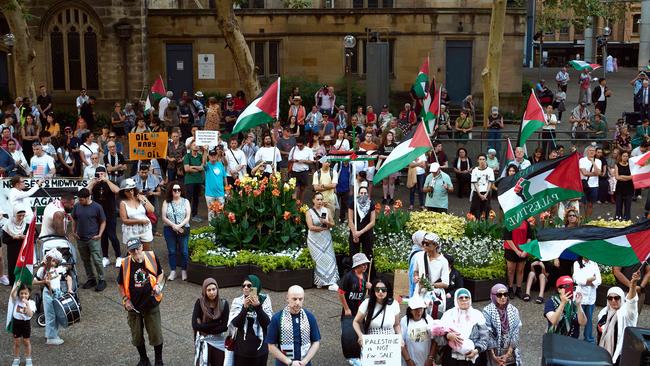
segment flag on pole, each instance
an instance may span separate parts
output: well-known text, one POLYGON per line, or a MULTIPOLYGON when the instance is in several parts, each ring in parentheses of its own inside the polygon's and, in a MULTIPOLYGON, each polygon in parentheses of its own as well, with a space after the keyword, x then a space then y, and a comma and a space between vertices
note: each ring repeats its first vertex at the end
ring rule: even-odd
MULTIPOLYGON (((15 287, 19 280, 20 283, 31 287, 33 278, 34 252, 35 231, 36 225, 36 212, 34 209, 34 214, 30 223, 27 234, 23 240, 19 253, 14 272, 15 276, 15 287)), ((8 303, 6 323, 6 331, 12 332, 14 303, 10 295, 8 303)))
POLYGON ((629 164, 631 172, 633 182, 635 189, 640 189, 650 187, 650 151, 643 154, 629 159, 629 164))
POLYGON ((231 135, 234 135, 240 132, 248 130, 257 126, 270 123, 278 118, 280 86, 280 76, 278 79, 269 86, 267 90, 249 104, 239 116, 233 128, 231 135))
POLYGON ((166 95, 166 90, 164 85, 163 80, 161 75, 159 75, 159 78, 155 81, 150 90, 153 98, 154 100, 155 101, 160 99, 166 95))
POLYGON ((373 184, 377 184, 383 179, 391 174, 397 172, 412 162, 421 155, 432 149, 432 145, 423 122, 420 122, 417 127, 415 132, 412 138, 401 143, 393 149, 374 176, 373 180, 373 184))
POLYGON ((590 63, 580 60, 572 60, 568 62, 573 68, 579 71, 585 70, 586 69, 590 71, 596 70, 597 69, 601 67, 601 65, 596 63, 590 63))
POLYGON ((429 92, 424 100, 421 115, 425 123, 425 126, 429 135, 432 135, 435 129, 440 111, 440 98, 442 86, 440 86, 437 91, 434 84, 433 88, 433 97, 429 92))
POLYGON ((531 92, 523 118, 519 133, 519 138, 517 146, 525 146, 527 140, 540 128, 544 125, 545 118, 544 111, 535 94, 534 90, 531 90, 531 92))
POLYGON ((515 159, 514 149, 513 148, 509 136, 507 139, 507 143, 505 161, 502 171, 499 177, 502 178, 506 176, 508 168, 511 162, 513 162, 515 159))
POLYGON ((512 230, 518 227, 522 221, 538 213, 559 202, 581 197, 583 194, 578 162, 577 152, 572 154, 558 159, 540 162, 512 176, 505 177, 500 180, 498 186, 498 201, 504 212, 504 223, 508 230, 512 230))
POLYGON ((148 94, 146 99, 144 111, 145 115, 148 115, 149 111, 154 108, 153 107, 150 100, 150 96, 148 94))
POLYGON ((423 62, 415 81, 412 86, 411 91, 416 99, 424 99, 429 91, 429 81, 428 77, 429 69, 429 58, 428 56, 423 62))
POLYGON ((573 228, 556 228, 539 230, 537 234, 537 239, 520 246, 522 250, 544 261, 558 258, 563 251, 567 250, 600 264, 611 266, 629 266, 648 260, 650 253, 650 220, 645 220, 627 227, 618 229, 589 226, 584 226, 573 228))

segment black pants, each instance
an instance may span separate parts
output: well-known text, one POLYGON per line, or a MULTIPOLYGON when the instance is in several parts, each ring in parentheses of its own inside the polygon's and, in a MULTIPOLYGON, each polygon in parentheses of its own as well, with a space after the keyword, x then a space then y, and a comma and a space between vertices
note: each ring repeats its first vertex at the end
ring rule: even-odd
POLYGON ((10 237, 7 233, 3 231, 2 234, 2 241, 7 247, 7 257, 8 269, 7 269, 10 285, 13 285, 15 280, 14 269, 15 271, 15 265, 19 255, 21 244, 22 246, 22 240, 17 240, 10 237))
POLYGON ((458 198, 462 198, 465 192, 469 194, 470 190, 471 178, 471 174, 467 173, 456 174, 456 176, 458 184, 458 189, 457 194, 458 198))
POLYGON ((101 243, 102 255, 107 258, 109 257, 108 250, 109 239, 110 241, 116 257, 121 257, 120 244, 119 240, 116 234, 116 217, 107 215, 106 218, 106 226, 101 238, 101 243))
POLYGON ((267 354, 253 358, 244 357, 240 355, 235 354, 234 357, 234 366, 266 366, 267 364, 268 354, 267 354))
POLYGON ((543 141, 542 146, 544 160, 548 155, 548 153, 552 150, 556 148, 555 135, 555 130, 542 130, 542 137, 543 141))
POLYGON ((340 205, 339 214, 340 221, 343 222, 345 219, 348 212, 348 200, 349 192, 337 192, 337 197, 340 205))
POLYGON ((472 195, 471 206, 471 211, 472 215, 474 215, 477 220, 480 220, 483 213, 486 220, 489 216, 490 206, 490 192, 487 192, 487 200, 482 200, 477 192, 472 195))
POLYGON ((352 256, 357 253, 361 251, 370 259, 372 258, 374 242, 374 236, 372 231, 363 234, 359 239, 359 243, 354 243, 353 240, 352 235, 349 236, 350 256, 352 256))
POLYGON ((185 184, 187 194, 189 199, 191 203, 191 216, 193 217, 198 215, 198 208, 201 189, 201 185, 202 184, 198 183, 185 184))
POLYGON ((604 101, 599 101, 595 103, 595 108, 597 108, 602 112, 600 113, 605 114, 606 109, 607 105, 607 101, 606 100, 604 101))
POLYGON ((631 214, 631 206, 633 195, 631 194, 622 194, 617 191, 616 190, 615 195, 616 212, 615 217, 620 219, 621 218, 624 220, 630 220, 631 214))

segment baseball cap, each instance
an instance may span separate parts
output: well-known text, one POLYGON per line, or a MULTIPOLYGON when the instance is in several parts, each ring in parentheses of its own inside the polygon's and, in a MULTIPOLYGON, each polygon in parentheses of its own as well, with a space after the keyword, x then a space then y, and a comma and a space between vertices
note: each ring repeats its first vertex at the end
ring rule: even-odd
POLYGON ((129 250, 133 250, 138 248, 142 246, 142 244, 139 238, 132 238, 128 240, 126 244, 127 244, 127 249, 129 250))
POLYGON ((430 168, 430 172, 434 173, 440 170, 440 164, 436 162, 435 162, 431 164, 430 168))

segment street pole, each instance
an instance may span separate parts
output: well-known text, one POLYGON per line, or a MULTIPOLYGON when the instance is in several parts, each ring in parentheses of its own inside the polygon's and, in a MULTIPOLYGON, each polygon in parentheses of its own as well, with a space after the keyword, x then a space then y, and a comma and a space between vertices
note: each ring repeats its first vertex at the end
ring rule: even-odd
POLYGON ((594 40, 593 17, 588 17, 587 21, 589 25, 584 29, 584 53, 583 60, 588 62, 592 62, 596 60, 594 56, 594 40))
POLYGON ((607 70, 607 37, 604 38, 603 51, 603 78, 606 78, 607 70))
POLYGON ((346 62, 346 66, 345 70, 346 74, 346 101, 347 99, 346 111, 348 115, 348 119, 350 118, 351 108, 351 51, 350 49, 346 49, 345 54, 346 62))
POLYGON ((538 71, 538 81, 542 79, 541 75, 542 75, 543 55, 543 46, 544 34, 542 31, 541 33, 539 45, 539 53, 540 57, 538 71))

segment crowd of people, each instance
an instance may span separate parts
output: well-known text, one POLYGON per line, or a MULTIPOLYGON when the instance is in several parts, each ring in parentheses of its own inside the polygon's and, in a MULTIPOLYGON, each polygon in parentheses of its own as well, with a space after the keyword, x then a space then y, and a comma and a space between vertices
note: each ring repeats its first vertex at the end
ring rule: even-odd
MULTIPOLYGON (((66 194, 46 205, 39 236, 59 235, 74 240, 86 273, 81 289, 101 292, 107 287, 104 271, 111 264, 109 243, 114 253, 119 291, 141 366, 151 365, 145 348, 144 329, 155 352, 154 365, 162 365, 162 335, 159 306, 166 281, 187 280, 189 222, 200 222, 199 201, 226 203, 228 188, 247 174, 268 176, 280 172, 282 179, 296 178, 296 199, 302 203, 310 190, 312 206, 305 214, 307 233, 306 244, 315 263, 314 285, 336 292, 341 304, 341 343, 344 356, 353 365, 359 364, 364 334, 397 334, 403 339, 402 358, 404 365, 520 365, 519 333, 522 323, 512 299, 531 300, 532 285, 538 283, 539 294, 534 301, 543 305, 549 331, 577 338, 584 327, 583 340, 605 347, 616 362, 621 348, 623 329, 636 324, 638 290, 646 288, 650 272, 640 273, 634 268, 613 268, 622 287, 611 288, 607 307, 593 320, 596 287, 601 283, 598 265, 567 252, 554 262, 532 262, 529 274, 524 271, 528 255, 519 248, 532 237, 527 221, 504 235, 504 254, 507 264, 507 283, 492 287, 490 304, 480 311, 472 307, 472 296, 435 233, 415 232, 409 275, 411 297, 403 317, 389 280, 368 274, 373 255, 375 222, 374 173, 399 143, 412 136, 419 119, 410 102, 395 117, 385 104, 377 114, 371 106, 360 106, 349 116, 329 85, 319 89, 306 109, 299 89, 294 87, 288 100, 288 115, 269 128, 254 130, 200 147, 195 140, 195 130, 217 130, 228 136, 247 101, 243 91, 222 99, 184 92, 177 101, 169 91, 147 115, 140 103, 115 104, 109 126, 98 126, 94 110, 95 98, 82 91, 76 101, 79 116, 75 126, 63 126, 56 118, 53 101, 43 86, 35 106, 25 97, 3 111, 0 144, 0 175, 11 178, 9 219, 3 224, 3 241, 7 246, 8 276, 0 277, 2 284, 14 285, 13 267, 33 214, 29 201, 47 179, 58 177, 87 179, 89 184, 73 197, 66 194), (129 162, 128 132, 169 132, 168 146, 165 158, 129 162), (345 221, 349 230, 350 268, 340 279, 330 229, 345 221), (169 272, 165 271, 151 245, 158 235, 167 243, 169 272), (366 154, 367 159, 351 160, 339 159, 354 152, 366 154), (23 178, 32 176, 37 182, 27 191, 23 178), (544 295, 550 282, 558 290, 546 299, 544 295), (597 338, 592 335, 593 322, 599 323, 597 338), (121 236, 117 234, 119 216, 121 236)), ((646 118, 632 139, 624 123, 617 124, 614 145, 603 145, 608 132, 604 115, 609 91, 603 78, 592 92, 588 87, 570 117, 576 142, 566 149, 556 141, 555 128, 562 118, 557 95, 547 104, 541 144, 529 158, 522 147, 515 148, 513 161, 499 162, 504 117, 495 106, 488 117, 488 150, 471 156, 465 145, 472 137, 476 115, 473 98, 469 95, 453 124, 444 103, 430 152, 416 158, 402 173, 394 173, 381 181, 381 204, 397 204, 396 191, 401 184, 409 191, 409 210, 449 211, 449 193, 469 198, 468 210, 476 219, 489 219, 498 179, 548 159, 556 159, 581 148, 582 139, 596 139, 600 144, 587 144, 581 153, 580 168, 585 194, 584 203, 568 202, 558 210, 567 227, 579 226, 580 212, 590 218, 594 204, 616 202, 616 217, 629 221, 631 202, 641 197, 631 183, 629 158, 646 152, 650 146, 650 121, 646 118), (458 149, 452 161, 443 148, 444 139, 453 139, 458 149)), ((251 275, 242 280, 242 294, 230 302, 219 295, 219 285, 214 279, 206 278, 192 314, 192 329, 197 333, 195 359, 199 365, 265 365, 269 354, 280 364, 307 366, 318 350, 321 337, 316 315, 303 308, 304 290, 296 285, 287 290, 287 306, 275 313, 258 277, 251 275)), ((63 344, 51 304, 67 292, 76 296, 74 277, 61 254, 53 250, 44 257, 33 284, 44 286, 43 299, 47 345, 63 344)), ((14 292, 16 320, 28 321, 33 313, 28 286, 18 283, 14 292)), ((14 365, 20 363, 19 345, 24 343, 26 359, 30 360, 29 329, 17 322, 14 365)), ((642 112, 646 105, 647 77, 636 92, 642 112)), ((557 77, 559 93, 565 93, 569 79, 565 69, 557 77)), ((540 101, 547 88, 540 82, 540 101)))

